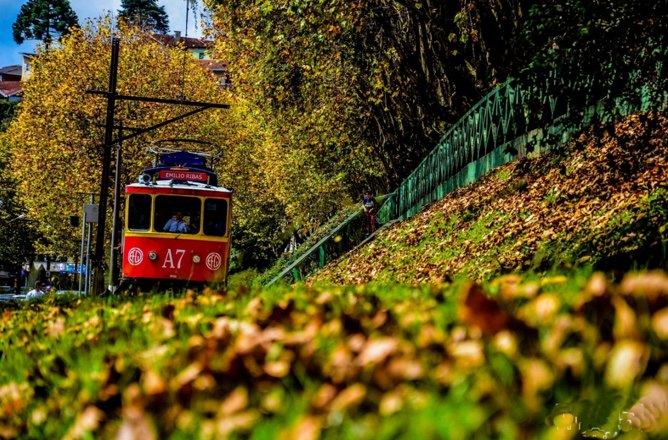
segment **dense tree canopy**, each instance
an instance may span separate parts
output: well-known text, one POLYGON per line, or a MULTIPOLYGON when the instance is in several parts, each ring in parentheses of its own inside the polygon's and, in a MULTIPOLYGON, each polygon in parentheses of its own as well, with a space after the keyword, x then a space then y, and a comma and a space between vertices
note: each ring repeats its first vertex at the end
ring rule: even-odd
POLYGON ((375 0, 371 2, 331 0, 325 2, 289 0, 269 3, 261 1, 229 2, 210 0, 221 54, 229 63, 240 92, 250 97, 267 114, 280 113, 280 132, 300 133, 301 138, 290 138, 284 148, 290 152, 300 149, 310 152, 322 148, 320 163, 334 180, 346 182, 345 189, 351 196, 360 192, 360 187, 371 186, 387 191, 409 172, 440 136, 444 129, 481 97, 495 83, 506 78, 510 39, 516 30, 520 6, 497 3, 375 0))
POLYGON ((623 97, 637 100, 647 93, 666 93, 666 36, 668 32, 668 5, 665 0, 656 2, 637 2, 625 0, 544 0, 531 4, 525 15, 521 31, 517 36, 517 55, 513 60, 513 70, 530 86, 536 86, 548 93, 566 100, 571 107, 577 109, 607 97, 623 97), (646 87, 642 93, 637 92, 641 86, 646 87), (558 81, 546 81, 553 77, 558 81))
POLYGON ((16 21, 13 25, 13 35, 14 41, 18 44, 22 44, 25 39, 35 39, 40 40, 48 45, 55 39, 53 38, 67 33, 71 27, 77 25, 77 15, 72 9, 68 0, 28 0, 21 8, 16 21))
POLYGON ((163 6, 159 6, 156 0, 121 0, 121 8, 118 12, 118 17, 140 27, 144 27, 163 34, 169 32, 169 20, 166 12, 163 6))

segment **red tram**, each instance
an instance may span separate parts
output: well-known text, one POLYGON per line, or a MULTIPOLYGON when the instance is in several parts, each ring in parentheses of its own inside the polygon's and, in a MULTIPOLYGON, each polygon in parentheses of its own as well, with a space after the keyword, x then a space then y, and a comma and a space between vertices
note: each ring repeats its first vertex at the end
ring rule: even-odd
POLYGON ((122 285, 129 286, 152 285, 163 283, 174 285, 204 284, 212 281, 225 282, 230 250, 231 191, 218 185, 217 177, 214 171, 214 160, 220 158, 220 150, 212 152, 194 152, 164 146, 187 142, 211 145, 200 141, 170 139, 153 143, 149 151, 155 155, 153 167, 143 171, 138 182, 126 185, 124 232, 123 236, 122 285))

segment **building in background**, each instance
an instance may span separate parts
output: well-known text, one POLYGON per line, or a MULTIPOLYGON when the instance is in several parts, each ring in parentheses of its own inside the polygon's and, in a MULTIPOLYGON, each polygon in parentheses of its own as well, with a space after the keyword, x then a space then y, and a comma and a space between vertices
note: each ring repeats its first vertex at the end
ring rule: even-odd
POLYGON ((11 102, 16 102, 20 100, 21 91, 22 67, 21 65, 11 65, 0 68, 0 100, 7 100, 11 102))
POLYGON ((0 81, 21 81, 22 77, 22 65, 11 65, 0 68, 0 81))
POLYGON ((35 54, 27 53, 22 53, 22 64, 0 67, 0 100, 6 100, 12 102, 17 102, 21 100, 22 84, 31 74, 31 64, 35 54))
POLYGON ((225 88, 230 88, 230 78, 227 68, 227 64, 219 60, 212 59, 211 54, 214 45, 214 41, 197 38, 187 37, 182 37, 180 31, 175 31, 173 35, 161 34, 154 34, 153 38, 161 44, 174 47, 181 45, 197 62, 197 63, 211 71, 216 77, 221 86, 225 88))

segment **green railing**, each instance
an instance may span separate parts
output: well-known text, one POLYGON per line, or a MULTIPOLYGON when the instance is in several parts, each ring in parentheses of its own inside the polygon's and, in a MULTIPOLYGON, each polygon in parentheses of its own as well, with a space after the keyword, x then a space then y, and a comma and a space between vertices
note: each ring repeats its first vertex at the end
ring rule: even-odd
MULTIPOLYGON (((526 154, 529 145, 536 151, 543 151, 561 145, 575 130, 588 124, 595 118, 604 121, 640 110, 645 111, 651 108, 665 109, 668 94, 667 90, 657 96, 652 94, 649 86, 642 86, 633 92, 637 99, 632 100, 621 98, 599 100, 594 105, 586 104, 585 110, 578 113, 579 121, 566 124, 566 119, 572 119, 571 110, 558 99, 545 94, 540 90, 524 92, 514 80, 509 82, 493 90, 474 106, 446 132, 437 145, 400 185, 380 211, 378 217, 381 224, 393 219, 406 220, 429 203, 439 200, 452 191, 473 182, 491 170, 526 154)), ((595 83, 591 76, 578 86, 580 91, 595 83)), ((662 71, 662 64, 658 62, 656 71, 659 76, 662 71)), ((545 83, 559 81, 553 77, 547 77, 545 83)), ((590 97, 584 96, 583 103, 591 102, 590 97)), ((631 73, 631 80, 638 74, 631 73)))
POLYGON ((297 281, 303 279, 316 270, 322 267, 329 262, 346 253, 355 246, 363 241, 366 236, 366 230, 365 217, 361 208, 351 215, 323 238, 288 265, 275 277, 266 283, 267 286, 272 284, 285 277, 291 277, 291 281, 297 281))
MULTIPOLYGON (((573 124, 571 110, 562 100, 545 94, 540 88, 529 92, 521 90, 518 82, 512 80, 488 93, 445 133, 437 145, 393 193, 386 196, 376 218, 381 225, 396 219, 404 220, 415 214, 424 206, 440 199, 454 190, 473 182, 491 170, 526 154, 529 145, 535 151, 543 151, 561 145, 575 130, 590 123, 595 118, 605 121, 640 110, 644 111, 654 108, 664 111, 667 107, 668 90, 652 94, 650 86, 641 86, 633 92, 637 99, 618 98, 599 100, 591 106, 592 97, 583 96, 584 108, 578 110, 579 122, 573 124)), ((291 274, 293 281, 300 280, 354 247, 364 239, 366 230, 360 210, 289 265, 267 285, 291 274)), ((595 78, 589 77, 579 84, 569 85, 580 90, 589 90, 594 84, 595 78)), ((559 81, 553 74, 545 77, 546 87, 559 81)), ((663 67, 661 62, 656 65, 657 78, 662 76, 663 67)), ((633 72, 628 80, 635 81, 633 72)))
POLYGON ((457 188, 473 182, 490 170, 513 159, 516 155, 506 152, 514 150, 521 151, 533 126, 537 127, 545 120, 555 120, 559 113, 556 100, 545 97, 546 111, 538 117, 528 114, 524 105, 526 94, 512 81, 498 88, 493 90, 474 106, 456 123, 447 131, 433 150, 401 184, 394 194, 393 202, 385 205, 378 215, 382 222, 395 218, 406 219, 420 210, 424 205, 440 199, 445 195, 457 188))

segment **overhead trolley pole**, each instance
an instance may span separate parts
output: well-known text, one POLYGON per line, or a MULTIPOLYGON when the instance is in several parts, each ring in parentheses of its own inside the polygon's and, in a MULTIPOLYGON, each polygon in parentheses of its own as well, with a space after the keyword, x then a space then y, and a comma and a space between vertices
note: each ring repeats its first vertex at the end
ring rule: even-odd
POLYGON ((119 48, 119 39, 114 37, 112 41, 109 86, 108 91, 88 90, 87 93, 106 96, 107 106, 103 152, 103 157, 99 204, 100 208, 100 214, 97 229, 94 259, 90 262, 94 275, 94 280, 92 284, 92 293, 96 295, 102 294, 104 290, 104 266, 103 262, 104 248, 104 240, 111 161, 111 151, 113 145, 136 137, 198 113, 210 108, 229 108, 228 104, 211 103, 192 101, 121 95, 117 93, 117 79, 119 48), (131 134, 125 135, 121 132, 118 138, 114 139, 113 134, 115 123, 115 108, 116 102, 125 100, 196 107, 180 115, 145 128, 137 129, 131 134))

